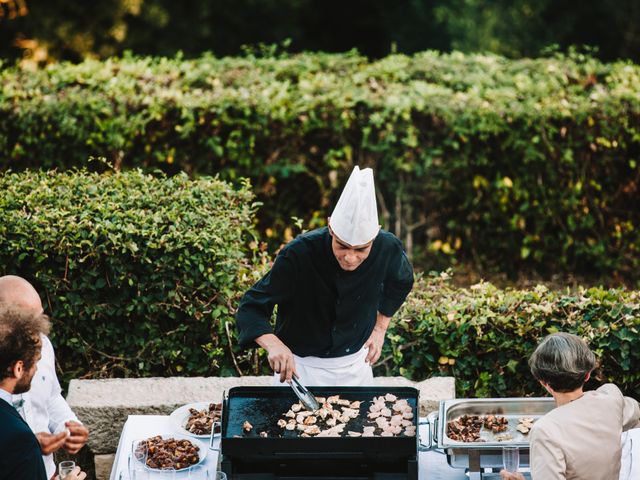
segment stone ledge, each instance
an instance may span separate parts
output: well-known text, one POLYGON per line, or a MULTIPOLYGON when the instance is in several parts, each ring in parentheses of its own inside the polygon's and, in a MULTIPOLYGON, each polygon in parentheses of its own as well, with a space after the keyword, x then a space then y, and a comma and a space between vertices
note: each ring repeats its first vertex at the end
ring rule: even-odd
MULTIPOLYGON (((248 376, 244 377, 186 377, 90 380, 71 380, 67 401, 79 418, 90 430, 88 445, 94 454, 113 454, 116 450, 121 432, 128 415, 168 414, 180 406, 188 403, 206 401, 220 402, 224 391, 237 386, 272 386, 272 376, 248 376)), ((424 415, 437 409, 440 400, 455 398, 455 380, 451 377, 435 377, 419 382, 413 382, 402 377, 375 377, 375 384, 379 386, 412 386, 420 389, 420 415, 424 415)))

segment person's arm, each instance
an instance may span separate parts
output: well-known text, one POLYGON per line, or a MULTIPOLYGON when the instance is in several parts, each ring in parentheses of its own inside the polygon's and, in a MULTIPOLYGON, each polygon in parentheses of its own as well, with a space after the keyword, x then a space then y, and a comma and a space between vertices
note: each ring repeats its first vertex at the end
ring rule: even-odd
POLYGON ((402 250, 400 244, 398 244, 394 261, 390 266, 384 282, 382 295, 379 303, 377 316, 375 325, 371 334, 363 346, 369 349, 365 361, 372 365, 378 360, 381 354, 387 330, 392 316, 400 307, 411 290, 414 280, 413 273, 413 269, 406 255, 402 250))
POLYGON ((623 397, 624 401, 623 414, 623 432, 634 428, 640 428, 640 407, 638 403, 635 399, 628 397, 623 397))
POLYGON ((385 278, 383 282, 383 289, 378 307, 378 311, 383 317, 391 318, 404 302, 407 296, 411 290, 414 282, 413 269, 398 240, 397 250, 394 253, 394 257, 393 261, 389 267, 385 278))
POLYGON ((296 272, 294 262, 286 256, 281 254, 276 259, 270 271, 243 296, 236 314, 236 321, 239 334, 239 347, 247 348, 257 344, 268 352, 269 363, 276 373, 281 373, 281 381, 290 380, 295 371, 293 355, 291 351, 274 333, 270 322, 274 306, 290 299, 295 294, 296 272))
POLYGON ((47 410, 49 417, 49 432, 38 432, 37 437, 45 454, 51 453, 52 446, 56 451, 61 447, 71 454, 77 453, 85 444, 88 438, 89 431, 78 419, 62 395, 62 390, 55 372, 55 353, 52 345, 48 338, 43 337, 43 359, 50 363, 48 370, 52 373, 51 390, 47 402, 47 410), (59 445, 60 433, 64 433, 67 429, 70 434, 66 435, 63 445, 59 445), (47 435, 47 433, 53 433, 57 435, 47 435))

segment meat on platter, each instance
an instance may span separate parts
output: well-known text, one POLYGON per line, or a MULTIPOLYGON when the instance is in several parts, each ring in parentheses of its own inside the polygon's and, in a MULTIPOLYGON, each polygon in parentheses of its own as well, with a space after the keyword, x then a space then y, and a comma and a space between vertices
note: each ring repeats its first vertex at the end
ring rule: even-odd
MULTIPOLYGON (((508 441, 513 440, 513 436, 507 432, 510 423, 506 417, 493 414, 487 415, 463 415, 448 422, 447 425, 447 435, 451 440, 469 443, 472 442, 484 442, 485 440, 481 438, 481 431, 483 427, 488 431, 498 435, 495 437, 497 441, 508 441)), ((534 423, 534 418, 519 418, 516 429, 523 434, 527 435, 534 423)))
POLYGON ((136 454, 142 458, 146 456, 145 462, 148 467, 154 469, 165 469, 172 468, 176 470, 184 469, 196 464, 200 461, 199 453, 199 447, 186 439, 164 438, 161 436, 155 436, 147 439, 139 443, 136 447, 136 454))
MULTIPOLYGON (((355 401, 341 398, 337 395, 326 397, 315 397, 321 407, 313 412, 304 409, 301 403, 294 403, 287 412, 283 413, 277 423, 282 432, 281 437, 287 431, 296 433, 301 437, 369 437, 380 436, 384 437, 403 436, 414 437, 416 432, 413 409, 407 399, 399 399, 394 395, 390 393, 373 398, 371 402, 355 401), (356 427, 352 420, 361 418, 365 421, 359 422, 361 427, 356 427)), ((253 426, 246 420, 243 424, 243 433, 247 435, 252 433, 253 426)), ((268 436, 267 432, 258 432, 261 437, 268 436)))
MULTIPOLYGON (((184 427, 188 431, 197 435, 210 435, 214 423, 221 421, 222 411, 222 403, 210 403, 208 409, 199 410, 192 408, 189 409, 189 416, 184 427)), ((216 430, 217 433, 220 430, 216 430)))

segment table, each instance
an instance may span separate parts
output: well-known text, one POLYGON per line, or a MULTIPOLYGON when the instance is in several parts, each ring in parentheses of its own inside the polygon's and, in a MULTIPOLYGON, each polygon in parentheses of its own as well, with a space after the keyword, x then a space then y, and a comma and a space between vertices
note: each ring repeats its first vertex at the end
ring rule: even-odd
MULTIPOLYGON (((133 440, 160 434, 169 434, 174 435, 179 433, 169 416, 151 415, 130 415, 123 428, 111 474, 110 480, 130 480, 128 469, 128 458, 133 440)), ((419 480, 469 480, 463 470, 450 467, 447 462, 446 455, 438 450, 419 453, 419 480)), ((216 471, 218 464, 218 450, 220 442, 219 437, 214 439, 213 450, 209 450, 203 463, 211 474, 216 471)), ((188 479, 188 474, 177 472, 176 480, 188 479)), ((499 479, 499 474, 484 475, 486 479, 499 479)), ((427 436, 426 430, 422 435, 427 436)), ((421 426, 421 430, 427 427, 421 426)), ((208 441, 202 441, 208 445, 208 441)))

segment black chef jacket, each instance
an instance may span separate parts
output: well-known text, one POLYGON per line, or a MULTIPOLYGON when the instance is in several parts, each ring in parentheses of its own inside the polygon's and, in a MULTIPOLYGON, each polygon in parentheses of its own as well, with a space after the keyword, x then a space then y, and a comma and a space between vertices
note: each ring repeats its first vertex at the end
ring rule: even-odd
POLYGON ((298 356, 339 357, 358 352, 372 333, 379 312, 390 318, 403 303, 413 284, 413 269, 404 252, 400 241, 391 233, 381 230, 374 241, 369 256, 355 271, 342 271, 332 251, 330 231, 326 227, 302 234, 284 247, 278 255, 270 271, 243 296, 236 315, 240 347, 256 346, 254 339, 266 333, 273 333, 298 356), (271 328, 270 321, 275 304, 278 305, 275 331, 271 328))

